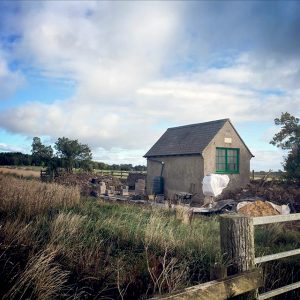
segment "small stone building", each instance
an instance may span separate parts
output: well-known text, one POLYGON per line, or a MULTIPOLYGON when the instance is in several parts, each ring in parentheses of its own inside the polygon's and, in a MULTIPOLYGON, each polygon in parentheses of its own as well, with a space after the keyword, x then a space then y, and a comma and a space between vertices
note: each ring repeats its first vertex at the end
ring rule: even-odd
POLYGON ((226 190, 234 190, 244 186, 249 183, 250 173, 250 160, 253 156, 249 149, 244 142, 228 118, 214 121, 170 128, 166 131, 145 155, 147 159, 147 193, 152 194, 153 177, 162 175, 164 178, 164 193, 167 198, 172 199, 175 193, 184 192, 196 194, 194 198, 196 201, 204 198, 202 191, 202 181, 204 176, 212 173, 223 174, 227 174, 230 178, 230 183, 226 190))

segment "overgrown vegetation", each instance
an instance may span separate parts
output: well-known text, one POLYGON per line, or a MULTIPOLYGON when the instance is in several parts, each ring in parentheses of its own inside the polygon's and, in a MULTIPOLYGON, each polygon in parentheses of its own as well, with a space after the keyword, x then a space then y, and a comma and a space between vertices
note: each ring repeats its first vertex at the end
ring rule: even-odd
MULTIPOLYGON (((53 184, 45 184, 35 181, 27 181, 0 175, 0 299, 145 299, 155 294, 168 293, 201 282, 209 281, 210 266, 216 262, 229 263, 222 261, 219 246, 219 226, 217 217, 195 217, 191 225, 184 225, 174 212, 136 205, 129 205, 107 202, 86 198, 79 198, 78 190, 53 184)), ((257 232, 258 253, 276 252, 286 244, 292 248, 300 239, 285 228, 260 228, 257 232)), ((286 277, 280 278, 282 282, 293 274, 294 280, 298 275, 299 263, 295 261, 286 277)), ((282 275, 285 269, 284 265, 279 264, 277 273, 282 275)))
POLYGON ((0 237, 1 241, 0 266, 1 281, 0 286, 0 298, 13 299, 52 299, 56 297, 63 299, 70 298, 122 298, 130 299, 145 298, 155 293, 164 293, 173 291, 197 282, 209 280, 209 265, 219 258, 218 237, 218 224, 215 219, 198 218, 191 226, 182 224, 172 212, 130 205, 123 205, 101 202, 90 199, 78 199, 77 189, 1 176, 0 183, 0 210, 1 218, 0 237))

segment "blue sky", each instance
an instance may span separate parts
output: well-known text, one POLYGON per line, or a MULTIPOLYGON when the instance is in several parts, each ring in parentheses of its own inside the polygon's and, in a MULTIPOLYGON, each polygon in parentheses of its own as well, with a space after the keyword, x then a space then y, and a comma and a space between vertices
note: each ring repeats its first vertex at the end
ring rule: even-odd
POLYGON ((235 1, 163 2, 45 1, 41 2, 0 1, 0 151, 17 151, 30 152, 32 137, 40 135, 45 143, 51 144, 59 137, 66 136, 90 145, 96 160, 112 163, 144 164, 143 155, 168 127, 229 117, 255 156, 250 166, 256 170, 280 169, 283 152, 268 143, 276 131, 273 120, 286 110, 299 118, 300 112, 300 2, 266 1, 235 1))

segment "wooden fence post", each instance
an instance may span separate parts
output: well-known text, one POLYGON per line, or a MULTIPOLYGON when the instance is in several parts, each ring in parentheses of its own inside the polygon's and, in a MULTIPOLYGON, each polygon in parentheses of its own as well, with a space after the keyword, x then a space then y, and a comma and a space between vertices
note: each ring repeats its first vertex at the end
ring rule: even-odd
MULTIPOLYGON (((255 257, 254 236, 254 232, 253 219, 245 216, 239 215, 220 215, 220 232, 221 248, 221 252, 224 256, 225 261, 229 264, 228 271, 228 275, 232 275, 237 273, 241 273, 245 271, 253 270, 255 267, 255 257)), ((238 299, 254 299, 257 297, 257 293, 258 292, 254 291, 242 296, 238 299)))

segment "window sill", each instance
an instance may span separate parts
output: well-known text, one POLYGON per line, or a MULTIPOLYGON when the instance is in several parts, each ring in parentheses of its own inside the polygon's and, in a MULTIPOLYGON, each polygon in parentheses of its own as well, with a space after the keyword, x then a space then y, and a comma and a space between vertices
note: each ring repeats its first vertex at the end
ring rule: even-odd
POLYGON ((235 172, 225 171, 216 171, 216 174, 240 174, 239 171, 235 172))

